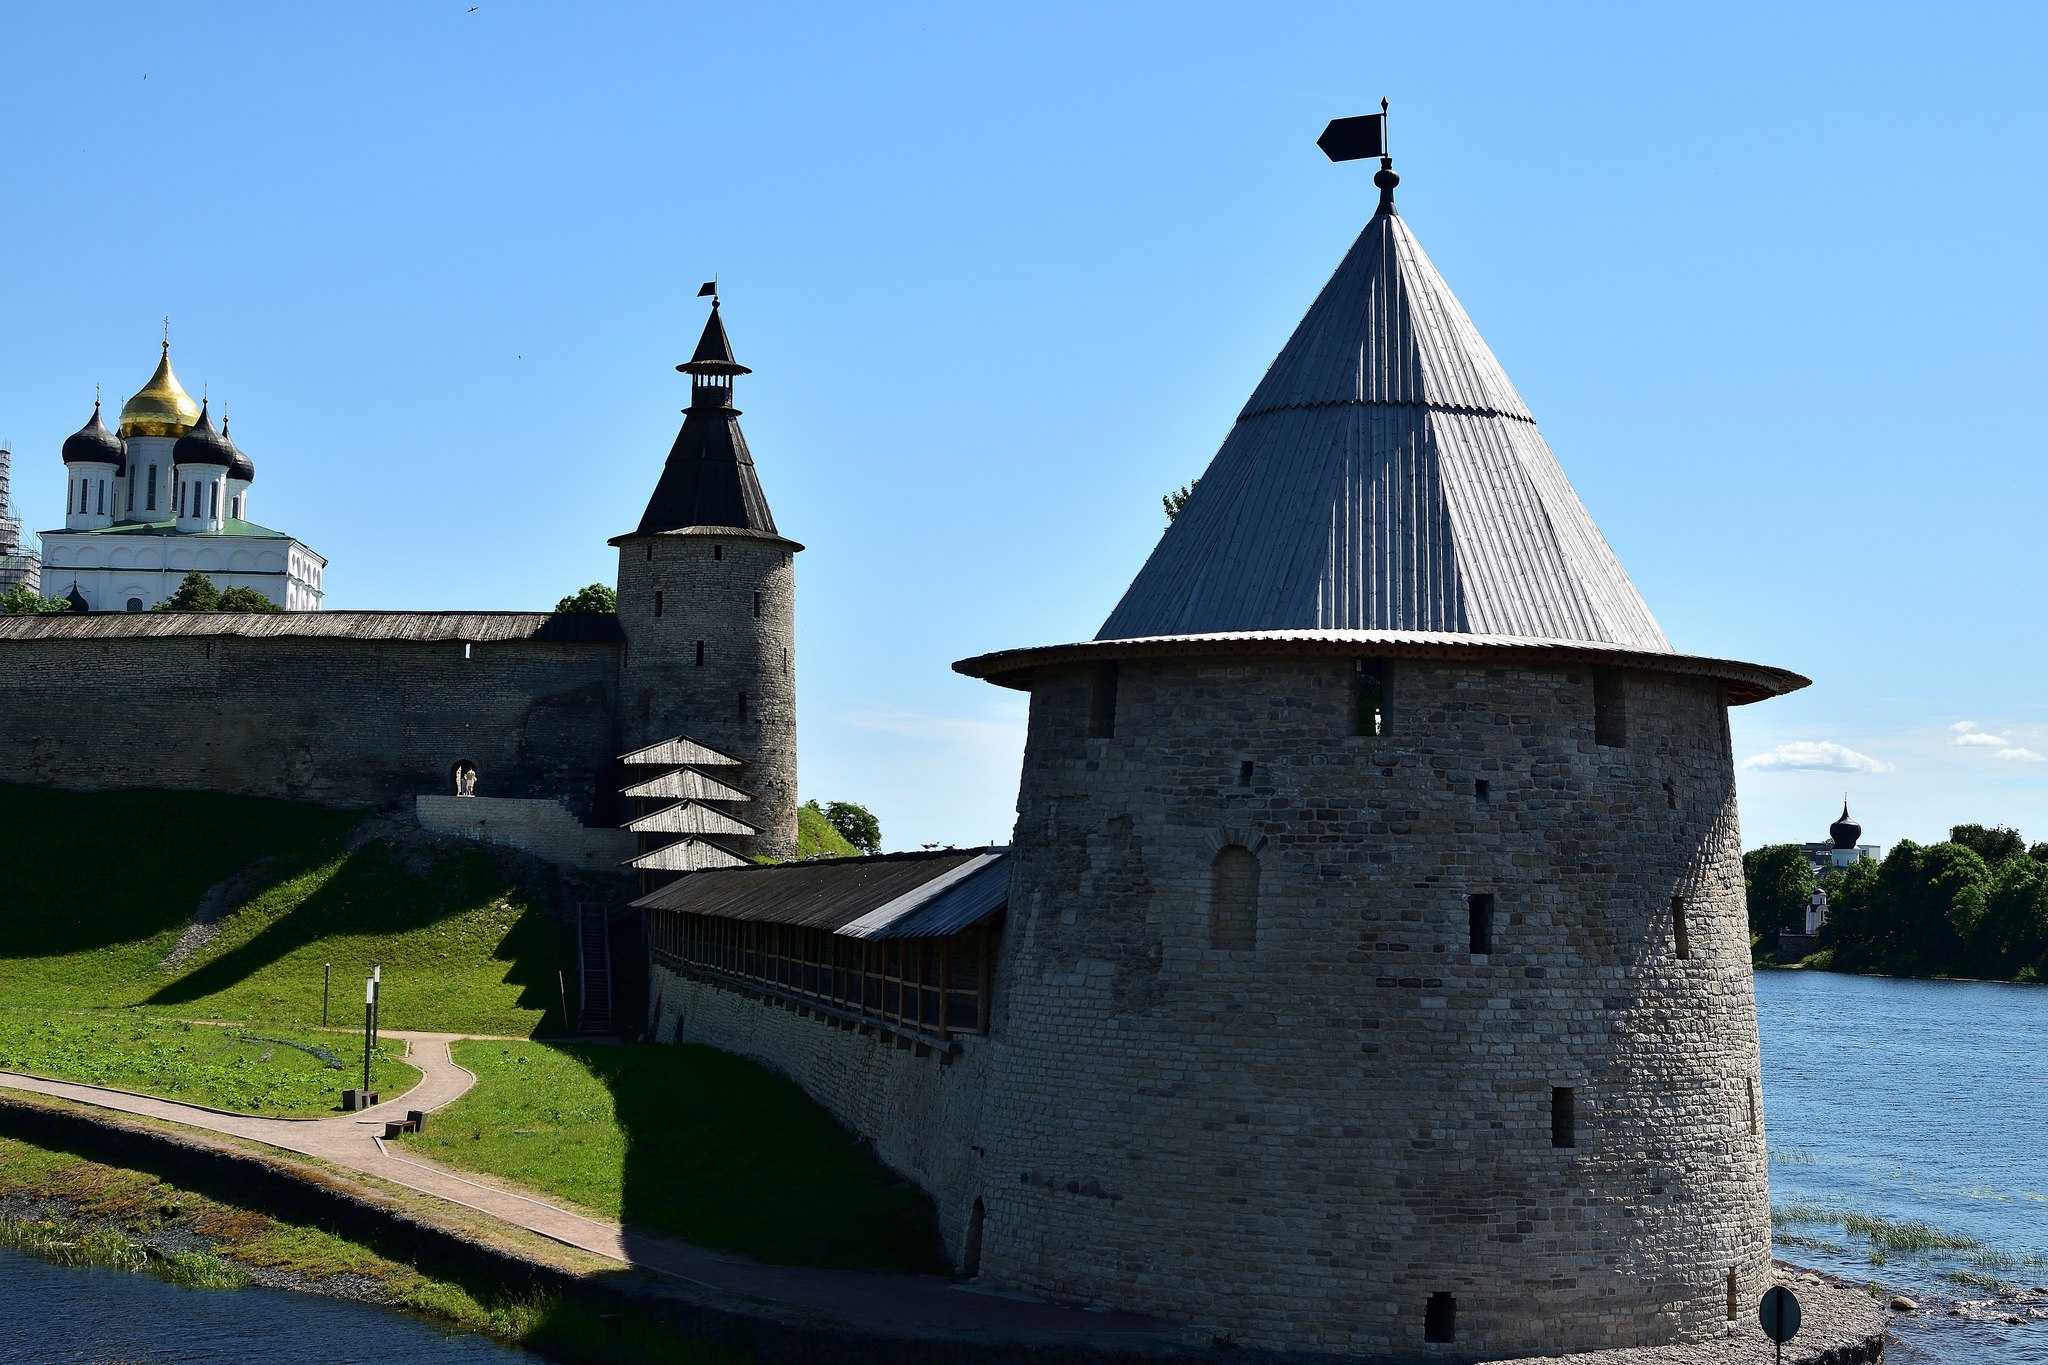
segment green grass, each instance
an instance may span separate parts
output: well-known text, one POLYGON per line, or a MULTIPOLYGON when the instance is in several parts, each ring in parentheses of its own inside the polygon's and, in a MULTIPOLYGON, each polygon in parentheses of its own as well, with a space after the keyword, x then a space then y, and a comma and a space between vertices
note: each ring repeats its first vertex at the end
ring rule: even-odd
POLYGON ((554 1047, 532 1043, 456 1043, 454 1059, 477 1074, 479 1084, 406 1143, 435 1160, 497 1176, 557 1196, 635 1227, 772 1262, 897 1271, 946 1271, 930 1203, 923 1193, 899 1179, 790 1082, 743 1059, 693 1045, 554 1047))
POLYGON ((137 792, 83 794, 0 786, 0 867, 7 870, 6 896, 0 903, 0 1005, 62 1009, 150 1006, 182 1017, 223 1019, 288 1030, 319 1024, 324 965, 333 964, 333 1020, 344 1025, 360 1012, 361 983, 374 963, 384 968, 383 1026, 524 1035, 560 1027, 556 973, 571 963, 568 933, 550 914, 542 887, 516 885, 489 855, 471 848, 430 851, 371 842, 349 852, 347 838, 360 816, 302 804, 205 794, 137 792), (243 904, 210 943, 173 967, 162 966, 210 887, 233 879, 243 883, 243 904))
MULTIPOLYGON (((329 1050, 343 1063, 339 1070, 305 1051, 269 1039, 245 1040, 242 1030, 159 1020, 138 1013, 74 1014, 0 1008, 0 1068, 150 1094, 215 1108, 274 1117, 316 1116, 338 1111, 341 1090, 361 1084, 361 1036, 341 1034, 295 1036, 290 1041, 329 1050)), ((418 1082, 419 1072, 401 1061, 404 1043, 384 1038, 372 1065, 373 1088, 391 1099, 418 1082)))

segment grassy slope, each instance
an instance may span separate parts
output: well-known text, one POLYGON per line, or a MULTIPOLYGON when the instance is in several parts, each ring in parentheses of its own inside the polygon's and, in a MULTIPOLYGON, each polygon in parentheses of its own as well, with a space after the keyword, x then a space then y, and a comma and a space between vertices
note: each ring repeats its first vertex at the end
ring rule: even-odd
POLYGON ((805 802, 798 810, 798 836, 796 856, 801 859, 822 856, 856 857, 860 853, 825 817, 815 802, 805 802))
MULTIPOLYGON (((214 1108, 275 1117, 318 1116, 339 1110, 339 1091, 361 1083, 361 1035, 304 1035, 292 1040, 326 1047, 344 1062, 338 1071, 307 1052, 266 1041, 245 1041, 236 1030, 153 1019, 139 1013, 79 1014, 0 1009, 0 1068, 157 1095, 214 1108)), ((418 1082, 419 1072, 399 1060, 404 1043, 382 1039, 372 1069, 373 1087, 391 1099, 418 1082)))
POLYGON ((345 1026, 359 1016, 361 983, 374 962, 384 965, 383 1023, 386 1028, 434 1028, 522 1035, 559 1024, 555 973, 571 962, 567 936, 534 891, 510 885, 487 854, 471 850, 420 857, 378 842, 345 851, 357 815, 306 805, 227 796, 144 792, 79 794, 0 786, 0 865, 7 873, 0 908, 0 1005, 74 1009, 147 1005, 188 1017, 227 1019, 285 1029, 319 1025, 323 965, 333 964, 333 1021, 345 1026), (161 966, 210 886, 250 870, 247 902, 211 943, 173 969, 161 966))
POLYGON ((455 1059, 479 1075, 479 1085, 407 1142, 433 1158, 541 1189, 632 1225, 774 1262, 899 1271, 946 1271, 928 1199, 900 1180, 790 1082, 748 1062, 707 1048, 686 1046, 552 1047, 529 1043, 472 1042, 455 1045, 455 1059))

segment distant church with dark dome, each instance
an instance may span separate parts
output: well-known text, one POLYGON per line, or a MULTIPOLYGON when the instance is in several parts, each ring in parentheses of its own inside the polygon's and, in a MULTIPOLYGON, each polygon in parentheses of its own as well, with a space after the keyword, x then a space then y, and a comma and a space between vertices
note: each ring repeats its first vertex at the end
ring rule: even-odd
POLYGON ((207 403, 194 403, 171 369, 167 338, 154 374, 122 408, 117 430, 105 426, 97 399, 90 420, 61 445, 67 472, 65 526, 43 533, 42 592, 70 598, 73 611, 144 612, 173 594, 190 571, 204 572, 218 588, 251 587, 287 611, 319 610, 327 560, 295 537, 248 520, 248 497, 255 475, 254 461, 231 440, 225 420, 217 426, 207 403))

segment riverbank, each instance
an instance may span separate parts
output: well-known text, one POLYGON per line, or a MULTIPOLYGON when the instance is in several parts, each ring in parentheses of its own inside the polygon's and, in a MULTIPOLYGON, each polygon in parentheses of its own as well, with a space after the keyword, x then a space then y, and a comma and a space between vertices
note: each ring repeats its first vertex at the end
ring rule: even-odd
POLYGON ((52 1142, 0 1136, 0 1243, 59 1265, 99 1267, 154 1275, 175 1284, 208 1289, 273 1288, 401 1310, 565 1362, 605 1359, 641 1365, 744 1365, 751 1356, 666 1334, 652 1324, 599 1313, 559 1292, 489 1276, 429 1271, 401 1251, 354 1241, 309 1223, 291 1221, 169 1183, 155 1173, 94 1160, 52 1142))

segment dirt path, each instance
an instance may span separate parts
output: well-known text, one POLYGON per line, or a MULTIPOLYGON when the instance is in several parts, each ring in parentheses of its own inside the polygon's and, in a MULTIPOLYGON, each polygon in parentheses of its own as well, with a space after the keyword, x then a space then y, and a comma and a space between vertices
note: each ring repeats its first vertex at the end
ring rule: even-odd
POLYGON ((909 1327, 1051 1343, 1083 1339, 1173 1341, 1182 1338, 1183 1327, 1124 1313, 1083 1309, 979 1290, 938 1276, 892 1275, 761 1264, 716 1253, 557 1206, 540 1198, 462 1176, 443 1166, 406 1155, 381 1141, 385 1123, 416 1109, 431 1112, 453 1102, 475 1084, 475 1076, 453 1062, 448 1045, 468 1034, 386 1031, 408 1043, 408 1060, 423 1076, 412 1090, 359 1113, 319 1119, 279 1119, 239 1115, 127 1092, 0 1071, 0 1088, 30 1092, 242 1138, 308 1156, 451 1202, 574 1247, 714 1291, 768 1300, 853 1323, 897 1330, 909 1327))

